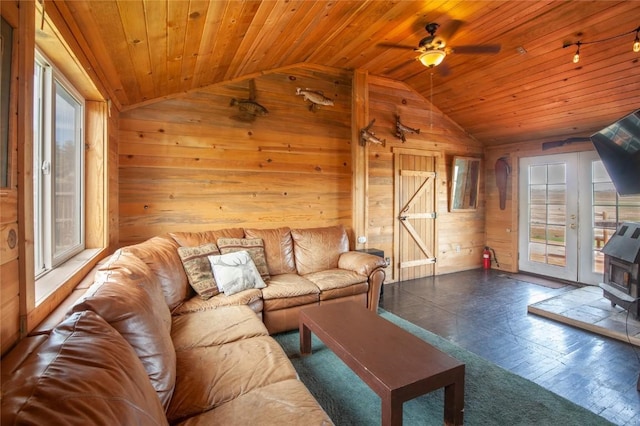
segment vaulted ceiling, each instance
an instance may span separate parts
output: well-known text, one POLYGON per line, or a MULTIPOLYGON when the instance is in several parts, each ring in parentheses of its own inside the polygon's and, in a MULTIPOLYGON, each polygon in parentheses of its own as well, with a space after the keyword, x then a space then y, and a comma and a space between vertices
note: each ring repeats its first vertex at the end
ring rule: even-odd
POLYGON ((462 1, 300 0, 280 1, 120 0, 114 1, 80 0, 67 2, 45 0, 47 12, 65 20, 65 30, 85 52, 86 60, 104 83, 117 106, 124 108, 208 85, 256 76, 263 72, 302 63, 309 63, 352 70, 362 69, 373 75, 404 81, 486 146, 528 141, 546 141, 578 136, 587 136, 640 107, 640 78, 638 74, 640 54, 632 51, 636 28, 640 27, 640 1, 462 1), (431 70, 420 65, 413 50, 426 35, 425 24, 436 21, 444 33, 460 20, 462 24, 448 42, 460 49, 446 56, 442 65, 431 70), (496 54, 462 54, 464 45, 500 44, 501 50, 496 54), (577 46, 563 47, 563 43, 583 41, 578 64, 571 62, 577 46), (409 49, 392 48, 388 45, 405 46, 409 49))

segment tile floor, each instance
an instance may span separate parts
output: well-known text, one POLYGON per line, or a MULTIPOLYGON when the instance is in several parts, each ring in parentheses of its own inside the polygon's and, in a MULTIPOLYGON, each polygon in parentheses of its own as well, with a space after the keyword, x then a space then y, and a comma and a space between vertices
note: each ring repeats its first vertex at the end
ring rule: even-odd
POLYGON ((522 277, 515 278, 498 271, 474 270, 385 285, 381 307, 443 337, 592 411, 618 425, 640 425, 640 392, 636 390, 640 367, 640 348, 623 342, 528 312, 528 306, 571 292, 577 288, 567 284, 551 287, 525 281, 522 277))

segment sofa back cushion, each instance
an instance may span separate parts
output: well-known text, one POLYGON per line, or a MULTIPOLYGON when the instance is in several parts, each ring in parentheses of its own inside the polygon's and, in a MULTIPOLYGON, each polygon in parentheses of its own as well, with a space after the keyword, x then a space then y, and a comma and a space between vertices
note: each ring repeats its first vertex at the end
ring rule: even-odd
POLYGON ((133 254, 147 264, 157 277, 161 286, 168 306, 171 310, 178 306, 190 295, 192 290, 190 286, 180 258, 177 251, 178 245, 173 239, 167 236, 157 236, 138 244, 125 247, 121 251, 133 254))
POLYGON ((244 238, 244 230, 241 228, 226 228, 226 229, 195 232, 170 232, 169 234, 180 246, 187 247, 200 246, 207 243, 216 243, 219 238, 244 238))
POLYGON ((145 370, 131 347, 116 330, 93 311, 75 312, 53 329, 49 338, 39 347, 37 352, 30 355, 3 386, 0 424, 6 425, 21 424, 109 424, 167 425, 164 409, 148 378, 145 370))
POLYGON ((346 231, 342 225, 314 228, 300 229, 292 229, 291 234, 294 244, 294 250, 295 262, 298 274, 303 275, 324 270, 337 268, 340 255, 345 252, 349 251, 349 241, 346 231))
POLYGON ((70 310, 70 312, 92 311, 98 314, 123 336, 133 349, 142 363, 153 386, 164 406, 168 407, 174 389, 176 377, 176 356, 171 337, 171 315, 156 277, 142 261, 129 253, 117 251, 108 264, 109 269, 102 269, 97 272, 95 282, 70 310))
POLYGON ((244 230, 246 238, 263 240, 266 259, 267 264, 270 275, 277 275, 289 273, 296 273, 293 243, 290 227, 279 227, 281 228, 263 229, 248 228, 244 230))

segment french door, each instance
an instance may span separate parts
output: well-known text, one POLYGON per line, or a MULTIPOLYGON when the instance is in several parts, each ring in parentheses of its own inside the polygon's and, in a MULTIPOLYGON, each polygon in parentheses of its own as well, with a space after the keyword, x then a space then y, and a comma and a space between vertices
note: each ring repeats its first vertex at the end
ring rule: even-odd
POLYGON ((583 152, 524 158, 520 158, 519 203, 519 270, 594 285, 603 280, 603 256, 600 250, 622 221, 640 221, 640 196, 619 197, 596 152, 583 152))

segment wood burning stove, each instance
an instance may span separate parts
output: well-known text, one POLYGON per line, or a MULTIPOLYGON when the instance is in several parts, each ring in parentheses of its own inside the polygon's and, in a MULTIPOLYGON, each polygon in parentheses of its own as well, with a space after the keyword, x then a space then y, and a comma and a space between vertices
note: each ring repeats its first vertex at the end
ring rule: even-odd
POLYGON ((638 302, 639 292, 640 244, 640 223, 624 222, 601 250, 605 256, 604 279, 599 286, 603 289, 604 297, 612 302, 613 306, 618 305, 629 311, 636 320, 640 318, 640 307, 638 302))
MULTIPOLYGON (((605 298, 611 301, 612 306, 619 305, 624 308, 638 320, 640 313, 638 299, 639 272, 640 266, 640 223, 627 222, 622 224, 601 250, 605 256, 604 282, 600 284, 605 298)), ((640 392, 640 375, 636 387, 640 392)))

